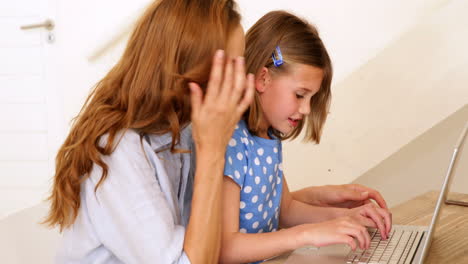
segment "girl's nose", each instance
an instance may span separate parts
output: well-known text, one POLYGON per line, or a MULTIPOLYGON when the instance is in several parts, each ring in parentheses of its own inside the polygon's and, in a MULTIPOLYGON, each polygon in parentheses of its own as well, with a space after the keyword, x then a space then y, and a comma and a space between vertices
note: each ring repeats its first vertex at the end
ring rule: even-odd
POLYGON ((308 115, 310 112, 310 101, 308 100, 303 100, 303 103, 302 101, 299 109, 299 113, 301 113, 303 115, 308 115))

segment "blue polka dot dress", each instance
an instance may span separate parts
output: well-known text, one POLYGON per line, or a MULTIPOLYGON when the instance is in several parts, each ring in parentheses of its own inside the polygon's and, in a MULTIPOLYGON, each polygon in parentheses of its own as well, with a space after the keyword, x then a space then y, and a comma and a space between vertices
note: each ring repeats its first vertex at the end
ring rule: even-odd
POLYGON ((225 158, 224 176, 225 175, 233 179, 241 188, 240 197, 239 231, 243 233, 253 233, 272 232, 278 230, 279 214, 283 182, 282 175, 282 148, 281 141, 270 135, 274 139, 266 139, 252 135, 248 130, 245 121, 241 120, 238 124, 228 145, 225 158))

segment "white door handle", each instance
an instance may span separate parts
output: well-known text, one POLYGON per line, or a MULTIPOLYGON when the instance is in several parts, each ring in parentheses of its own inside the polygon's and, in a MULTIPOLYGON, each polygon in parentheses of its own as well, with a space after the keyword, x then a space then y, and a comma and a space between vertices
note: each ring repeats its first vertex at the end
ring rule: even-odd
POLYGON ((22 31, 23 30, 26 30, 40 28, 44 28, 49 31, 53 30, 55 26, 54 22, 52 20, 48 19, 42 23, 36 24, 24 25, 20 27, 22 31))

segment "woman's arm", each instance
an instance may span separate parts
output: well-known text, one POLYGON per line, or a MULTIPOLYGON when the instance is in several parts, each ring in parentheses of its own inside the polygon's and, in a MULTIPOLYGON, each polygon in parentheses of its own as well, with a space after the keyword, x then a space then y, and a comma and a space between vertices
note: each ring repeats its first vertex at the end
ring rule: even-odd
POLYGON ((186 234, 184 244, 184 249, 192 263, 217 263, 218 261, 221 239, 221 202, 222 176, 224 164, 224 156, 211 153, 199 152, 197 156, 195 178, 190 219, 186 230, 186 234))
POLYGON ((221 237, 221 214, 222 188, 224 161, 224 155, 230 138, 238 121, 252 100, 254 92, 253 76, 250 74, 247 82, 245 74, 245 64, 243 58, 238 58, 234 61, 230 59, 225 65, 224 52, 218 51, 215 56, 206 94, 204 97, 198 84, 190 83, 192 108, 192 128, 197 157, 194 188, 190 219, 187 227, 184 248, 192 263, 199 264, 218 263, 221 237))

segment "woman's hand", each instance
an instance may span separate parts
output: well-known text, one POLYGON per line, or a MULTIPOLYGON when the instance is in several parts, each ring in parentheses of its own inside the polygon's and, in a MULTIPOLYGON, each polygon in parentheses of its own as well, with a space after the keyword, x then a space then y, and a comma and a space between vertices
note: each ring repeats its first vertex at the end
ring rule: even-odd
POLYGON ((376 190, 357 184, 345 184, 343 185, 335 185, 317 186, 305 188, 292 193, 295 199, 308 204, 327 207, 354 208, 370 203, 374 200, 381 208, 388 209, 386 202, 380 193, 376 190))
POLYGON ((199 85, 195 83, 188 83, 191 91, 192 113, 192 125, 193 137, 197 151, 220 154, 224 157, 226 147, 232 135, 233 131, 241 116, 251 103, 254 93, 254 77, 250 73, 246 79, 244 58, 239 57, 234 60, 230 59, 225 59, 224 51, 218 50, 215 55, 206 93, 204 97, 199 85))
POLYGON ((195 145, 195 150, 197 154, 195 177, 190 217, 186 230, 184 242, 184 249, 192 263, 218 263, 221 241, 221 228, 222 190, 224 159, 225 151, 234 129, 242 114, 250 104, 254 93, 254 87, 253 76, 246 77, 243 57, 235 60, 225 60, 223 51, 216 51, 205 96, 198 84, 190 83, 192 110, 192 135, 195 145))
POLYGON ((336 244, 348 244, 354 252, 358 245, 362 249, 367 249, 370 245, 370 236, 365 226, 363 225, 353 217, 349 216, 344 216, 335 219, 315 224, 305 224, 297 227, 301 229, 298 237, 299 241, 299 246, 312 245, 317 247, 321 247, 336 244), (359 245, 356 244, 355 239, 358 241, 359 245))

